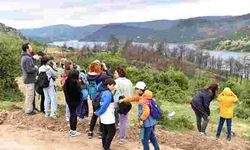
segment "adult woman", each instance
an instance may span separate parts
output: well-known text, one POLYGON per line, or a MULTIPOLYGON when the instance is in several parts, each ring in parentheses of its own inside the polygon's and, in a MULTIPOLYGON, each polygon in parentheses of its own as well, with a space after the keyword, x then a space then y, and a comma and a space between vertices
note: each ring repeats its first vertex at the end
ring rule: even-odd
MULTIPOLYGON (((128 79, 126 77, 126 73, 124 69, 119 67, 115 70, 114 76, 116 84, 116 90, 115 95, 119 95, 114 97, 115 102, 118 102, 120 96, 124 97, 128 97, 133 95, 133 86, 132 82, 128 79), (118 96, 118 100, 117 98, 118 96)), ((128 114, 119 114, 119 124, 120 122, 119 135, 120 141, 125 141, 126 127, 127 126, 128 114)))
POLYGON ((191 103, 191 106, 194 112, 195 112, 197 124, 198 131, 199 131, 201 135, 206 135, 206 130, 208 123, 210 119, 210 105, 211 101, 215 98, 216 93, 218 90, 218 85, 216 84, 211 84, 208 88, 200 90, 193 99, 191 103))

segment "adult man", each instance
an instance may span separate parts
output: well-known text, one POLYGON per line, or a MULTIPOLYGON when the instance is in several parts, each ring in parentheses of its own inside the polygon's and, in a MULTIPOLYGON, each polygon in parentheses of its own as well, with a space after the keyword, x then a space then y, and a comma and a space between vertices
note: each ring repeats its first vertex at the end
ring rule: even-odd
POLYGON ((23 52, 21 60, 21 66, 23 74, 23 79, 25 87, 25 97, 24 110, 26 114, 30 115, 34 115, 34 108, 33 104, 35 97, 35 90, 34 92, 35 86, 35 82, 38 71, 38 67, 34 64, 34 60, 36 59, 40 59, 38 55, 31 56, 32 52, 33 51, 31 45, 28 43, 27 43, 22 46, 22 48, 23 52))

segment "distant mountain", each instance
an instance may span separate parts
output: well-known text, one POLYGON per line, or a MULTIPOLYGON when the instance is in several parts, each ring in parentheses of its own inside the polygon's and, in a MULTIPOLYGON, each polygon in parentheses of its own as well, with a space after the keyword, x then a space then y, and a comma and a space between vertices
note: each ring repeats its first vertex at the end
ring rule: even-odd
POLYGON ((144 28, 132 27, 120 24, 111 24, 113 25, 109 25, 105 26, 99 30, 81 40, 88 41, 106 41, 110 36, 111 34, 116 35, 117 38, 122 39, 136 39, 136 41, 141 42, 146 41, 151 35, 155 34, 156 31, 152 29, 146 28, 144 28))
POLYGON ((210 39, 217 38, 226 38, 236 32, 241 32, 247 29, 250 25, 250 14, 239 16, 212 16, 198 17, 186 19, 172 20, 160 20, 144 22, 120 23, 116 23, 104 25, 92 25, 81 27, 74 27, 66 25, 62 25, 50 26, 42 28, 34 29, 27 29, 21 30, 22 34, 29 38, 40 41, 44 39, 48 41, 67 40, 75 40, 98 41, 107 41, 109 36, 112 34, 115 35, 122 40, 129 38, 139 42, 147 42, 151 39, 156 39, 166 40, 169 42, 190 42, 200 40, 210 39))
POLYGON ((52 25, 54 26, 49 26, 40 28, 28 29, 21 29, 21 33, 28 38, 29 38, 36 41, 45 42, 59 41, 66 40, 73 40, 80 39, 96 31, 105 25, 90 25, 82 27, 75 27, 68 25, 52 25))
POLYGON ((1 23, 0 24, 0 36, 3 35, 9 35, 24 39, 24 35, 23 37, 22 35, 17 29, 10 27, 7 26, 1 23))

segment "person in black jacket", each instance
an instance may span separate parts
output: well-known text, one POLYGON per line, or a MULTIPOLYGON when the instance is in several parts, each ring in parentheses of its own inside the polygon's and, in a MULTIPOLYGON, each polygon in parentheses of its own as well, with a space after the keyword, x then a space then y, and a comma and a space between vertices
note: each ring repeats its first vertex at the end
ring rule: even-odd
POLYGON ((67 104, 68 104, 70 112, 70 127, 71 131, 70 132, 70 136, 74 137, 80 135, 80 133, 76 131, 77 123, 77 115, 76 111, 79 104, 80 106, 82 96, 81 89, 81 88, 78 78, 79 80, 79 71, 73 69, 69 74, 67 79, 66 79, 65 83, 63 87, 64 92, 67 104))
POLYGON ((215 97, 216 93, 218 90, 218 85, 216 84, 211 84, 208 88, 200 90, 192 100, 191 105, 192 108, 195 113, 196 117, 198 131, 199 131, 201 135, 206 135, 206 128, 210 119, 210 103, 215 97))

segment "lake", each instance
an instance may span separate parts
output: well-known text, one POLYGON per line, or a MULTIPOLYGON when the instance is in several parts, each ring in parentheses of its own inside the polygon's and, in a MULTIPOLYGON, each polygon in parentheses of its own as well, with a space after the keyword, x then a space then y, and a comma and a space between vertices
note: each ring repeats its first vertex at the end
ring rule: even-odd
MULTIPOLYGON (((77 49, 81 49, 82 47, 87 46, 90 48, 93 48, 95 45, 106 46, 107 42, 88 42, 82 41, 72 40, 70 41, 58 41, 51 43, 47 44, 49 45, 58 46, 64 46, 66 44, 67 47, 72 47, 77 49)), ((220 57, 224 59, 227 59, 231 57, 237 59, 243 59, 244 56, 250 55, 250 53, 244 52, 238 52, 224 51, 226 50, 220 51, 206 51, 212 56, 216 57, 216 58, 220 57)), ((170 49, 171 49, 175 47, 180 44, 173 43, 169 43, 171 44, 168 44, 170 49)), ((184 44, 189 48, 194 49, 197 47, 193 44, 184 44)), ((147 43, 133 43, 136 45, 141 45, 147 47, 150 45, 147 43)))

